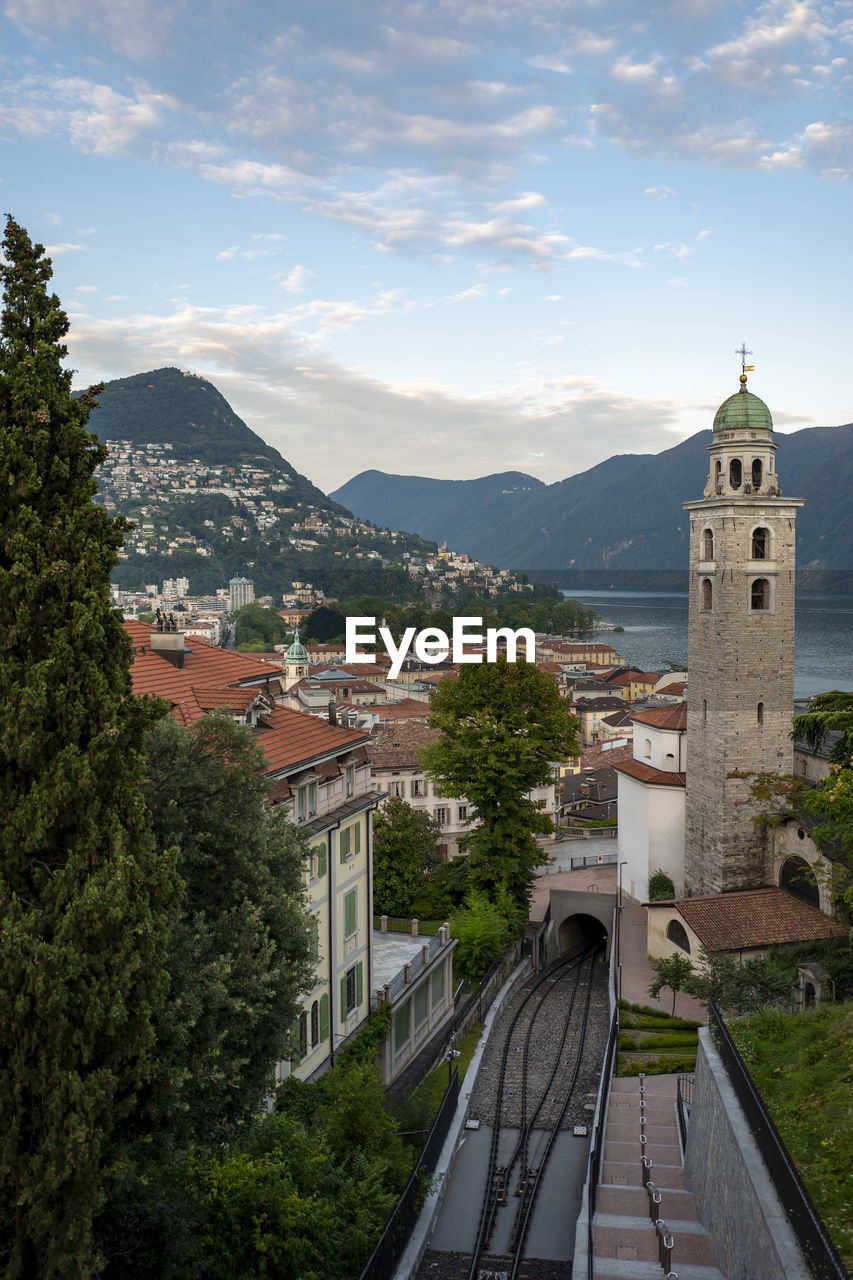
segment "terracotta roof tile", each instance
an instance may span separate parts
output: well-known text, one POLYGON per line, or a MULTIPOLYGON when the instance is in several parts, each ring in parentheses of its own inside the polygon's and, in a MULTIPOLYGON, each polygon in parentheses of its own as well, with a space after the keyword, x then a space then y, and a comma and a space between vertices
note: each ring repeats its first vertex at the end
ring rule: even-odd
POLYGON ((659 785, 675 787, 686 787, 686 774, 682 772, 670 772, 655 769, 639 761, 631 759, 614 763, 614 767, 618 772, 626 774, 648 785, 659 785))
POLYGON ((133 649, 133 661, 131 672, 134 693, 140 695, 156 695, 175 703, 184 699, 191 688, 239 686, 242 682, 267 680, 273 672, 270 664, 257 661, 254 657, 225 650, 210 644, 200 637, 192 636, 185 639, 184 668, 178 668, 162 656, 151 652, 150 641, 152 630, 150 626, 126 619, 123 624, 132 641, 133 649))
POLYGON ((680 702, 662 707, 636 711, 631 718, 641 723, 650 725, 661 729, 682 731, 686 730, 687 722, 687 708, 686 703, 680 702))
POLYGON ((420 752, 423 747, 437 740, 440 736, 440 730, 410 719, 392 727, 383 742, 374 742, 367 749, 374 770, 407 767, 417 768, 420 764, 420 752))
POLYGON ((679 900, 674 904, 708 949, 713 951, 755 947, 846 936, 846 930, 812 905, 776 887, 758 889, 679 900))
POLYGON ((368 742, 368 735, 363 732, 329 724, 326 720, 284 707, 278 707, 258 718, 255 741, 267 757, 269 774, 290 771, 304 766, 325 755, 345 753, 348 747, 352 751, 368 742))

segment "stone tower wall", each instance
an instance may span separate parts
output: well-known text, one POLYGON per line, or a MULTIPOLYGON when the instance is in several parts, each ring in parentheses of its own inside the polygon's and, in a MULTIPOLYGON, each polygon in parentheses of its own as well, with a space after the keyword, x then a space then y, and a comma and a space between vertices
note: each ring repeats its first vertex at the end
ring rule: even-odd
POLYGON ((757 495, 713 497, 685 505, 690 514, 689 660, 685 856, 685 890, 691 895, 757 887, 769 882, 763 830, 750 820, 756 809, 748 801, 749 781, 729 776, 734 772, 792 772, 793 748, 789 735, 793 708, 795 521, 799 501, 757 495), (753 559, 752 533, 756 526, 770 530, 770 542, 764 559, 753 559), (752 609, 752 582, 758 577, 769 583, 769 608, 752 609), (713 532, 713 558, 708 561, 704 530, 713 532))

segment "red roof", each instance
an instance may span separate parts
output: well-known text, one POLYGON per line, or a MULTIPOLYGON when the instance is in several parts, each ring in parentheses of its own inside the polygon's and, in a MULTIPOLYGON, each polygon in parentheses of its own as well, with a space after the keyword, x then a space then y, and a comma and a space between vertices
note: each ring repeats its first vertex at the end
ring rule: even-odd
POLYGON ((302 766, 322 756, 362 748, 369 738, 367 733, 329 724, 327 720, 287 708, 277 707, 259 717, 256 738, 268 761, 268 772, 276 773, 302 766))
POLYGON ((138 695, 156 695, 175 703, 182 701, 192 688, 217 687, 224 688, 238 686, 244 682, 265 680, 274 674, 270 665, 251 656, 222 649, 197 636, 186 637, 184 643, 184 668, 178 668, 160 654, 152 652, 150 647, 151 627, 133 620, 125 620, 123 625, 131 639, 133 647, 133 661, 131 672, 134 693, 138 695))
POLYGON ((846 936, 846 930, 812 905, 776 887, 770 887, 680 900, 675 904, 682 917, 711 951, 746 948, 846 936))
POLYGON ((682 772, 671 772, 655 769, 637 760, 631 759, 615 763, 613 767, 619 772, 633 777, 639 781, 648 785, 659 785, 684 788, 686 784, 686 774, 682 772))
POLYGON ((682 731, 686 730, 687 722, 687 708, 686 703, 681 702, 662 707, 640 710, 633 713, 630 719, 662 729, 682 731))

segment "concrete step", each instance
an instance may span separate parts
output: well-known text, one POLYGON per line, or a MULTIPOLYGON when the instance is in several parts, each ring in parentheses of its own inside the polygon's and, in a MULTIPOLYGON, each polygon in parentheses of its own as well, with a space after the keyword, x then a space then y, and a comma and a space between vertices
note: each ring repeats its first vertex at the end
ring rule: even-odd
MULTIPOLYGON (((594 1248, 596 1258, 611 1257, 620 1260, 654 1261, 658 1259, 659 1248, 657 1231, 648 1217, 621 1215, 597 1212, 594 1221, 594 1248)), ((668 1222, 674 1242, 672 1252, 673 1270, 683 1263, 712 1267, 715 1261, 713 1243, 709 1234, 699 1223, 683 1220, 668 1222)))
POLYGON ((639 1142, 640 1133, 645 1133, 648 1144, 664 1145, 678 1147, 678 1130, 675 1123, 662 1123, 647 1116, 646 1126, 641 1126, 639 1116, 626 1120, 608 1117, 605 1135, 606 1141, 617 1142, 639 1142))
POLYGON ((636 1077, 614 1077, 611 1082, 611 1091, 613 1095, 624 1094, 643 1096, 647 1099, 653 1097, 670 1097, 674 1099, 677 1093, 677 1075, 667 1075, 646 1076, 642 1082, 636 1077), (640 1095, 640 1085, 644 1086, 645 1092, 640 1095))
POLYGON ((653 1140, 653 1135, 647 1135, 648 1140, 644 1147, 639 1141, 639 1135, 629 1142, 611 1140, 605 1133, 604 1159, 622 1162, 636 1162, 639 1166, 642 1153, 657 1164, 681 1165, 681 1151, 677 1143, 671 1144, 658 1143, 653 1140))
MULTIPOLYGON (((638 1155, 634 1154, 632 1159, 622 1161, 604 1158, 601 1171, 601 1184, 609 1184, 634 1187, 643 1185, 642 1168, 638 1155)), ((659 1189, 684 1189, 684 1174, 680 1162, 676 1164, 668 1164, 662 1162, 653 1162, 651 1177, 659 1189)))
MULTIPOLYGON (((659 1263, 604 1258, 595 1260, 594 1271, 594 1280, 664 1280, 664 1272, 659 1263)), ((715 1267, 697 1266, 681 1264, 678 1270, 678 1280, 726 1280, 725 1276, 715 1267)))
MULTIPOLYGON (((640 1216, 649 1212, 649 1194, 644 1186, 611 1185, 599 1185, 597 1196, 597 1208, 603 1213, 640 1216)), ((695 1198, 693 1194, 684 1190, 666 1189, 658 1188, 662 1197, 658 1215, 667 1221, 681 1219, 697 1221, 695 1198)))

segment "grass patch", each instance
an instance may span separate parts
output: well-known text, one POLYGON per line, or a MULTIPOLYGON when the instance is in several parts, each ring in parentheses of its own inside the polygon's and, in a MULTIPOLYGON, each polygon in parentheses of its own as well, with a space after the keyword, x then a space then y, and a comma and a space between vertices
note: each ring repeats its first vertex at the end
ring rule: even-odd
POLYGON ((695 1068, 695 1054, 698 1042, 698 1023, 663 1014, 656 1009, 619 1000, 619 1017, 620 1033, 618 1043, 619 1052, 616 1075, 621 1076, 634 1076, 644 1071, 650 1074, 660 1074, 692 1072, 695 1068), (639 1060, 634 1054, 663 1055, 639 1060), (672 1054, 673 1049, 687 1052, 672 1054))
POLYGON ((635 1077, 642 1073, 648 1075, 693 1073, 695 1069, 695 1055, 673 1056, 642 1060, 636 1059, 627 1059, 620 1053, 618 1059, 616 1075, 620 1077, 635 1077))
POLYGON ((853 1267, 853 1173, 850 1156, 853 1145, 853 1001, 838 1005, 823 1005, 800 1014, 787 1014, 768 1008, 751 1017, 734 1020, 728 1025, 746 1064, 818 1210, 848 1269, 853 1267))
MULTIPOLYGON (((422 1144, 436 1116, 448 1084, 448 1065, 444 1060, 428 1075, 422 1083, 395 1112, 395 1118, 406 1141, 419 1148, 422 1144)), ((463 1037, 457 1042, 455 1047, 460 1056, 454 1060, 459 1072, 460 1089, 483 1030, 483 1023, 477 1022, 472 1024, 463 1037)))

